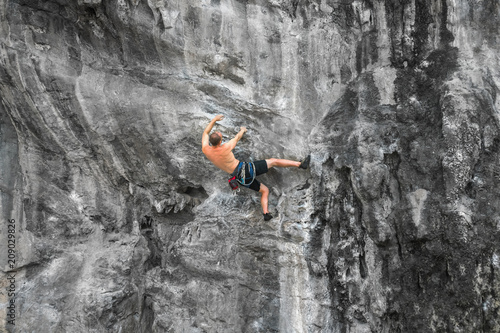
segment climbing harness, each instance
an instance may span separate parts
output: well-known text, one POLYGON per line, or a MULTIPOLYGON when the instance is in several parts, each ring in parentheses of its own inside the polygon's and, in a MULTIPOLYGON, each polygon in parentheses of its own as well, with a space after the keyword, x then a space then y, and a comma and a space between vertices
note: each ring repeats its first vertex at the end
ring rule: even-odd
POLYGON ((255 167, 253 162, 248 162, 250 163, 243 162, 243 165, 241 169, 241 175, 239 179, 238 180, 239 183, 244 186, 250 186, 253 182, 254 181, 256 176, 255 167), (249 166, 249 169, 251 180, 249 183, 246 183, 247 178, 246 177, 246 164, 250 165, 249 166))
POLYGON ((227 179, 232 190, 239 190, 239 184, 246 187, 250 186, 254 181, 256 176, 256 172, 255 167, 253 162, 240 162, 231 175, 231 178, 227 179), (251 181, 247 183, 246 170, 246 166, 248 163, 250 176, 251 181))

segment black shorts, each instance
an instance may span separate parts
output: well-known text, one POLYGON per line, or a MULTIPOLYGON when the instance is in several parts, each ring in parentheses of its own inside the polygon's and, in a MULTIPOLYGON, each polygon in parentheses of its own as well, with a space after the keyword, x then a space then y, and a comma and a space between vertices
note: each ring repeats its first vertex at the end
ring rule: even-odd
MULTIPOLYGON (((268 172, 268 168, 267 163, 265 160, 260 160, 253 162, 255 169, 255 176, 259 176, 260 175, 268 172)), ((251 189, 255 191, 260 191, 260 187, 261 183, 256 179, 254 179, 254 181, 249 185, 248 186, 244 185, 243 186, 251 189)), ((249 165, 250 164, 246 163, 245 172, 246 174, 250 174, 249 165)))

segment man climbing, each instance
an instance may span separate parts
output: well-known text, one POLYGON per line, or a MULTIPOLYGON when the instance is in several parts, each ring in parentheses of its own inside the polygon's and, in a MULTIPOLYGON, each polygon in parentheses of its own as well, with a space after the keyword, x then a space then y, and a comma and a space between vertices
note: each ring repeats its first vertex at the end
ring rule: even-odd
POLYGON ((240 162, 234 157, 233 150, 240 139, 247 130, 246 127, 240 127, 240 130, 235 137, 226 143, 222 144, 222 135, 219 131, 208 135, 217 121, 221 121, 224 117, 223 115, 217 115, 211 121, 204 130, 202 137, 202 150, 206 157, 216 166, 220 169, 230 174, 235 175, 240 178, 242 173, 247 176, 243 176, 244 181, 239 184, 261 193, 261 204, 265 221, 271 220, 273 216, 269 213, 268 204, 269 189, 265 185, 260 183, 255 177, 265 173, 272 167, 295 167, 307 169, 310 161, 310 154, 301 162, 289 160, 272 158, 251 163, 240 162))

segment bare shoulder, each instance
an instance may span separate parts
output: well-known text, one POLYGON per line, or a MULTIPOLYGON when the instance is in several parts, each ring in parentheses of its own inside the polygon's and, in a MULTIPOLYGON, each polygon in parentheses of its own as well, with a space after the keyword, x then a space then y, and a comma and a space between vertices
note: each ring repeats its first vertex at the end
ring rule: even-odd
POLYGON ((233 150, 235 148, 238 141, 237 142, 236 138, 234 138, 230 140, 223 146, 227 146, 225 148, 228 150, 233 150))
POLYGON ((202 145, 202 151, 205 155, 209 154, 211 150, 211 146, 209 145, 202 145))

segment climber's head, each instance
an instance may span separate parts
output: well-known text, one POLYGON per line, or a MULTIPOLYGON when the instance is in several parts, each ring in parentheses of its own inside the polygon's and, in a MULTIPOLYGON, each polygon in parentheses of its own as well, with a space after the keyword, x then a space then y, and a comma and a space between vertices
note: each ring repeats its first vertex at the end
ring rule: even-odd
POLYGON ((221 132, 214 132, 210 135, 209 140, 209 141, 213 147, 217 146, 221 143, 222 139, 222 135, 221 132))

